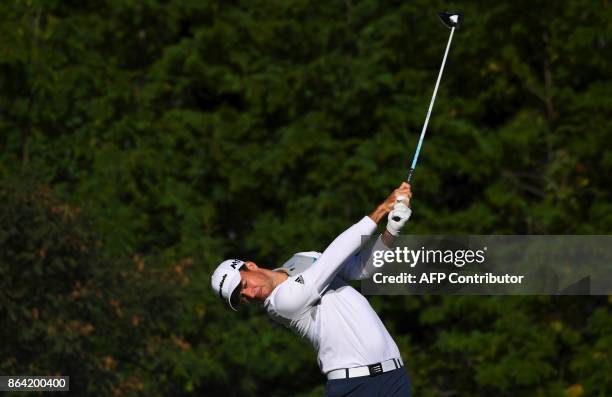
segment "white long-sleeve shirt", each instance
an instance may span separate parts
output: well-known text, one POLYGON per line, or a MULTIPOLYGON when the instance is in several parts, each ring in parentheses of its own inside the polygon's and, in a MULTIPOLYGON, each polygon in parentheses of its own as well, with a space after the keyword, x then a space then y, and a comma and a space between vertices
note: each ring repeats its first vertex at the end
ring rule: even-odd
MULTIPOLYGON (((370 276, 372 268, 371 261, 363 261, 355 252, 360 248, 363 236, 371 235, 376 228, 376 223, 367 216, 341 234, 318 257, 314 263, 300 274, 290 277, 276 287, 264 303, 266 310, 272 318, 288 327, 311 343, 317 353, 319 366, 323 374, 335 369, 353 367, 372 364, 401 356, 398 348, 376 313, 365 298, 351 286, 346 284, 345 280, 360 279, 370 276)), ((374 249, 380 248, 382 244, 379 237, 374 249)), ((370 255, 370 250, 361 255, 370 255)))

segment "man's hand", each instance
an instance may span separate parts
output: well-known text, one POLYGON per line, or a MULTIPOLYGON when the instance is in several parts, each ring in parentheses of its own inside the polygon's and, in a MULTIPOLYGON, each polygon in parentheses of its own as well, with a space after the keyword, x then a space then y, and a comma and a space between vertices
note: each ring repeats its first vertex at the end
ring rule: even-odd
POLYGON ((398 236, 400 231, 403 227, 410 217, 412 211, 409 207, 404 204, 405 201, 399 200, 392 211, 389 213, 388 218, 387 226, 386 230, 394 237, 398 236))
POLYGON ((398 201, 401 201, 402 206, 406 207, 410 212, 410 200, 412 196, 410 184, 404 182, 388 196, 386 200, 379 205, 369 216, 374 222, 379 223, 382 218, 392 211, 396 205, 399 205, 398 201))

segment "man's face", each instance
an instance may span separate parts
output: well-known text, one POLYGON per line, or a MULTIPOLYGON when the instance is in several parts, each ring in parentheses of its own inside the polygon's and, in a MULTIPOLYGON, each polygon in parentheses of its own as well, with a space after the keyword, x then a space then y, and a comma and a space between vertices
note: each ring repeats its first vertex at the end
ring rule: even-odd
POLYGON ((241 278, 240 295, 242 303, 250 303, 254 301, 264 301, 271 293, 274 287, 273 286, 272 279, 266 270, 259 268, 252 262, 246 262, 245 269, 240 271, 241 278))

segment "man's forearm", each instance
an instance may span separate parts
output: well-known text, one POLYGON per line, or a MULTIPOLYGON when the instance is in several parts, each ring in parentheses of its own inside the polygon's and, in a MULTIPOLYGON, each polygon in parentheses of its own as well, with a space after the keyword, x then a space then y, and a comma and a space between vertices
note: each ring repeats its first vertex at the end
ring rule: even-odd
POLYGON ((394 245, 393 244, 396 237, 397 236, 393 236, 389 231, 385 229, 385 230, 381 236, 381 239, 385 246, 389 248, 390 248, 394 245))
POLYGON ((363 247, 359 254, 353 257, 350 262, 343 266, 341 276, 346 280, 363 280, 371 277, 374 272, 378 269, 373 263, 374 263, 373 251, 386 251, 391 249, 394 238, 395 237, 386 231, 379 236, 373 244, 368 243, 367 245, 363 247))
POLYGON ((376 225, 372 223, 372 219, 365 217, 360 221, 353 225, 338 236, 323 252, 314 265, 313 265, 303 273, 304 277, 308 277, 319 293, 325 290, 335 275, 340 269, 343 263, 359 249, 362 243, 362 237, 370 235, 375 231, 376 225))
MULTIPOLYGON (((369 216, 377 225, 383 217, 384 218, 388 213, 384 206, 379 205, 369 216)), ((384 232, 381 236, 381 239, 385 246, 390 247, 393 245, 395 238, 386 228, 384 232)))
POLYGON ((368 216, 377 224, 378 224, 382 218, 386 216, 388 212, 385 208, 384 206, 380 205, 368 216))

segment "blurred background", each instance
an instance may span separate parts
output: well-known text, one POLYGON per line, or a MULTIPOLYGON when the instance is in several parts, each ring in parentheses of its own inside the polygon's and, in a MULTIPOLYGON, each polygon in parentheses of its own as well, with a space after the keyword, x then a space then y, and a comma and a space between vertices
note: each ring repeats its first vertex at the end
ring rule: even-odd
MULTIPOLYGON (((369 212, 406 177, 449 34, 437 19, 436 11, 461 9, 466 19, 455 35, 413 184, 413 212, 406 234, 609 234, 612 230, 612 97, 612 11, 608 1, 557 1, 468 2, 346 0, 342 1, 64 0, 3 0, 0 9, 0 375, 69 375, 74 396, 320 396, 324 385, 312 348, 287 330, 271 324, 259 306, 231 314, 209 288, 211 270, 225 257, 251 259, 262 266, 275 267, 297 251, 322 250, 337 234, 369 212)), ((373 297, 369 298, 400 347, 413 381, 415 396, 612 396, 612 299, 608 297, 489 297, 373 297)))

